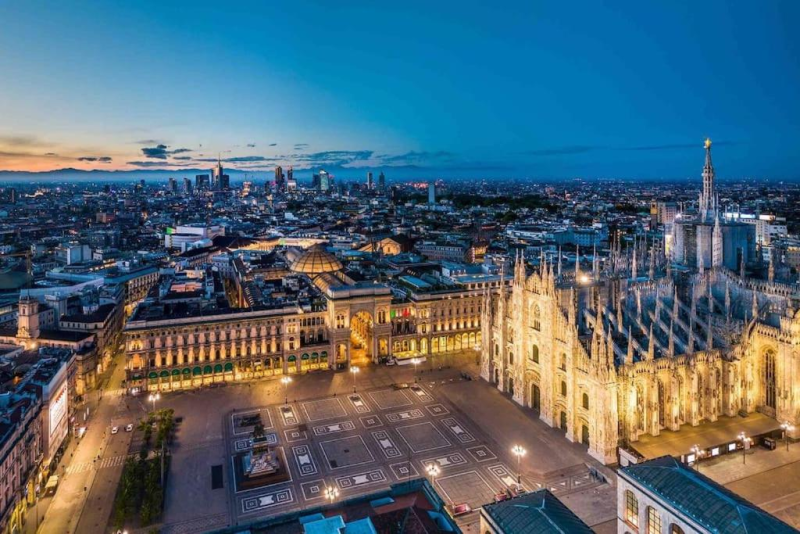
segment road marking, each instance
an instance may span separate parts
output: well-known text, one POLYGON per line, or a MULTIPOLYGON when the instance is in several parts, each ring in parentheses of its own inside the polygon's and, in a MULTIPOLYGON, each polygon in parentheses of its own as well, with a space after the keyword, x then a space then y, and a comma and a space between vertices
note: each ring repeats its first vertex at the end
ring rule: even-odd
POLYGON ((67 467, 66 472, 68 474, 80 473, 94 468, 101 469, 122 466, 128 457, 136 457, 136 454, 131 454, 127 455, 122 455, 111 457, 105 457, 100 459, 99 462, 84 462, 72 464, 67 467))

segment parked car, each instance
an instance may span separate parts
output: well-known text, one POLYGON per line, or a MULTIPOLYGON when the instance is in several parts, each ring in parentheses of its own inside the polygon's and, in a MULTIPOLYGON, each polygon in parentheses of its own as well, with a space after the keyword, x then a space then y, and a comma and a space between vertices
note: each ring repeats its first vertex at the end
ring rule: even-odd
POLYGON ((119 427, 117 426, 113 426, 111 430, 111 434, 117 434, 119 431, 119 427))
POLYGON ((125 428, 126 432, 132 432, 133 430, 133 424, 128 424, 125 428))

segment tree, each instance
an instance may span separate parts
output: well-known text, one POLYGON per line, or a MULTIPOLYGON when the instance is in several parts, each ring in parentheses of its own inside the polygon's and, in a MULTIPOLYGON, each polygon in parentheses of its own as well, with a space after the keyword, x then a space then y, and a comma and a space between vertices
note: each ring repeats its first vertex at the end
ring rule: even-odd
POLYGON ((254 426, 252 433, 252 436, 254 441, 259 440, 265 436, 265 430, 264 425, 260 422, 254 426))

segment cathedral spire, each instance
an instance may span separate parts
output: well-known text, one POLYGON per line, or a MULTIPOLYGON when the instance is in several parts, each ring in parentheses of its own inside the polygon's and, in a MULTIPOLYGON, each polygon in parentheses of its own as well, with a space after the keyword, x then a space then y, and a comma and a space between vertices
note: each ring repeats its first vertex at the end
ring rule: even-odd
POLYGON ((559 244, 558 251, 557 274, 558 278, 561 278, 562 272, 562 254, 561 247, 559 244))
POLYGON ((715 217, 714 227, 712 233, 712 268, 721 267, 723 263, 723 237, 718 213, 715 217))
POLYGON ((668 346, 667 350, 669 356, 675 356, 675 350, 674 327, 674 321, 670 321, 670 327, 668 337, 668 346))
POLYGON ((629 365, 633 363, 634 350, 631 326, 628 326, 627 339, 628 343, 627 347, 627 351, 626 355, 625 360, 626 365, 629 365))
POLYGON ((716 216, 716 211, 715 173, 711 157, 711 140, 707 138, 704 145, 706 153, 702 175, 703 183, 703 188, 700 199, 700 215, 702 221, 708 220, 716 216))
POLYGON ((768 281, 773 284, 775 277, 774 255, 771 248, 769 254, 768 277, 768 281))
POLYGON ((648 340, 648 348, 646 358, 648 361, 652 361, 655 356, 655 341, 652 321, 650 324, 648 340))

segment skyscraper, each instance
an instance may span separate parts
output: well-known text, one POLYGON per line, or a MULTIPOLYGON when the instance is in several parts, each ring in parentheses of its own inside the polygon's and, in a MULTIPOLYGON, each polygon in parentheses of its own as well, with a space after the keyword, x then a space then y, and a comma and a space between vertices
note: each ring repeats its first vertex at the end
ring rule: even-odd
POLYGON ((314 174, 312 178, 312 188, 318 191, 326 191, 330 190, 331 186, 332 178, 327 171, 321 169, 318 174, 314 174))
POLYGON ((173 193, 177 193, 178 188, 177 181, 174 177, 170 177, 168 181, 168 188, 169 192, 173 193))
POLYGON ((221 164, 221 158, 218 158, 218 164, 212 171, 212 188, 217 191, 221 190, 225 190, 229 189, 230 180, 229 179, 229 175, 225 174, 223 167, 221 164))
POLYGON ((200 174, 195 176, 195 188, 198 190, 206 190, 209 186, 209 174, 200 174))
POLYGON ((293 177, 293 167, 290 166, 287 172, 286 191, 295 191, 297 185, 296 181, 293 177))
POLYGON ((373 177, 373 173, 370 171, 371 172, 367 172, 367 189, 371 190, 374 189, 373 177))
POLYGON ((383 172, 381 171, 378 178, 378 190, 380 191, 384 191, 386 186, 385 181, 385 176, 383 172))
POLYGON ((190 196, 192 195, 193 191, 192 183, 190 179, 184 176, 183 181, 183 191, 185 195, 190 196))
POLYGON ((277 191, 282 191, 285 189, 284 176, 283 170, 281 166, 275 166, 275 184, 277 191))
POLYGON ((435 183, 433 182, 429 182, 428 187, 428 204, 431 206, 435 205, 436 202, 435 197, 435 183))

